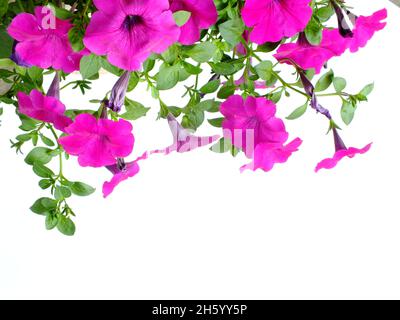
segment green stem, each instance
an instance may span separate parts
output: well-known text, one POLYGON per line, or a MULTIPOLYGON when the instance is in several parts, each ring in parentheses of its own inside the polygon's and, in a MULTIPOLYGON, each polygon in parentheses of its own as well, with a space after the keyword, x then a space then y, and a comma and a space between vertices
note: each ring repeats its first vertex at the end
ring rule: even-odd
POLYGON ((302 95, 307 97, 308 99, 308 95, 304 92, 303 92, 300 90, 294 87, 288 83, 283 79, 275 72, 274 73, 274 74, 277 78, 285 87, 289 88, 294 91, 302 95))
MULTIPOLYGON (((62 151, 59 155, 59 174, 57 178, 57 179, 62 178, 63 178, 63 162, 62 151)), ((48 128, 51 132, 56 141, 56 142, 58 146, 58 148, 60 151, 62 147, 58 141, 59 138, 53 127, 50 125, 49 124, 48 128)))

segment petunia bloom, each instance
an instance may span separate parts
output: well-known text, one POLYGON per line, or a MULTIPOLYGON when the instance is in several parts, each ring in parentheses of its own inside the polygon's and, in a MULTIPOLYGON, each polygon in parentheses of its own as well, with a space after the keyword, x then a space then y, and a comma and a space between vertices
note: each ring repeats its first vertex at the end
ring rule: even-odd
POLYGON ((200 40, 200 31, 203 29, 207 29, 216 23, 218 18, 218 13, 215 5, 213 0, 169 0, 171 7, 171 12, 184 11, 188 11, 191 15, 188 21, 180 28, 181 32, 179 42, 185 45, 191 45, 200 40))
POLYGON ((262 98, 248 97, 245 101, 240 95, 235 95, 228 98, 221 106, 220 111, 226 117, 222 124, 224 131, 224 136, 230 140, 235 147, 242 149, 249 158, 253 157, 254 149, 258 144, 266 142, 273 143, 282 143, 286 142, 288 138, 288 134, 285 129, 285 126, 282 120, 275 117, 276 111, 276 106, 272 101, 262 98))
POLYGON ((135 176, 139 173, 140 169, 138 162, 142 160, 147 159, 148 153, 146 152, 140 157, 133 161, 134 162, 126 163, 120 159, 117 164, 105 167, 112 173, 113 173, 113 177, 110 181, 103 184, 103 194, 104 198, 108 197, 114 190, 119 184, 126 180, 135 176))
POLYGON ((242 13, 243 19, 247 27, 254 27, 250 35, 250 40, 258 44, 263 44, 267 42, 278 42, 285 37, 291 37, 304 30, 312 16, 312 9, 310 5, 311 0, 246 0, 242 13))
POLYGON ((254 153, 253 161, 249 164, 245 165, 241 167, 241 172, 248 170, 256 171, 258 168, 266 172, 272 170, 275 164, 279 163, 283 163, 287 162, 292 153, 297 151, 302 143, 302 139, 297 138, 293 140, 293 141, 286 145, 284 145, 281 143, 262 143, 256 146, 254 153))
POLYGON ((65 128, 69 126, 72 122, 72 120, 64 115, 66 109, 64 105, 57 98, 43 95, 42 93, 35 89, 28 95, 22 92, 17 93, 18 103, 18 110, 20 113, 37 120, 53 124, 55 128, 61 131, 65 131, 65 128))
POLYGON ((106 119, 97 119, 93 115, 87 114, 82 114, 77 116, 74 122, 68 127, 65 130, 68 135, 59 139, 60 143, 68 154, 78 156, 78 161, 81 166, 100 167, 116 164, 117 158, 124 158, 130 155, 133 149, 134 143, 134 137, 132 133, 132 125, 125 120, 121 119, 118 122, 106 119))
POLYGON ((115 112, 120 112, 125 101, 125 98, 130 78, 130 72, 126 71, 122 75, 118 80, 114 86, 111 92, 110 100, 107 102, 107 106, 112 110, 115 112))
POLYGON ((304 70, 315 69, 316 73, 319 73, 328 60, 336 56, 342 55, 348 47, 350 39, 342 37, 337 29, 324 29, 322 39, 320 45, 313 45, 308 42, 304 34, 300 34, 298 41, 295 43, 289 43, 281 45, 274 56, 277 60, 283 63, 291 64, 295 63, 304 70))
POLYGON ((86 52, 74 52, 68 38, 68 32, 74 26, 68 21, 59 19, 55 17, 51 9, 47 7, 36 7, 34 15, 26 13, 22 13, 16 16, 12 21, 7 30, 10 36, 18 41, 15 50, 14 58, 26 65, 32 65, 44 69, 52 67, 57 70, 61 70, 68 73, 79 70, 79 64, 82 56, 86 52))
POLYGON ((216 141, 220 138, 218 135, 212 136, 201 137, 190 134, 187 130, 182 127, 172 114, 168 114, 167 118, 170 129, 173 136, 173 144, 165 149, 151 151, 151 154, 157 154, 162 153, 167 155, 173 152, 183 153, 195 150, 197 148, 206 146, 216 141))
POLYGON ((235 95, 227 99, 221 106, 221 113, 225 116, 225 120, 223 121, 224 137, 232 142, 235 147, 242 149, 247 157, 253 159, 252 163, 242 167, 241 172, 247 169, 254 170, 261 169, 265 171, 270 171, 273 167, 275 163, 282 163, 286 162, 292 153, 296 151, 303 141, 297 138, 285 146, 289 136, 285 128, 283 121, 275 116, 276 112, 276 107, 274 103, 264 98, 248 97, 245 101, 241 96, 235 95))
POLYGON ((355 17, 356 21, 355 22, 355 27, 353 31, 353 37, 350 43, 350 48, 349 48, 351 52, 356 52, 361 48, 366 46, 367 42, 371 39, 376 32, 382 30, 386 25, 386 23, 381 21, 387 18, 387 12, 386 8, 376 12, 370 16, 365 16, 355 17))
POLYGON ((169 9, 169 0, 156 0, 148 1, 126 0, 111 1, 109 0, 94 0, 95 5, 99 11, 95 12, 92 17, 84 38, 84 44, 89 50, 98 55, 107 55, 109 62, 118 67, 130 71, 139 70, 143 62, 153 53, 162 53, 174 43, 178 41, 180 34, 179 28, 176 24, 172 13, 169 9))
POLYGON ((342 159, 346 157, 351 158, 355 157, 358 154, 364 154, 370 150, 372 143, 368 144, 364 148, 360 149, 352 147, 348 148, 346 147, 338 133, 336 128, 334 128, 333 131, 336 151, 333 157, 325 159, 318 163, 315 169, 315 173, 323 169, 331 169, 335 167, 342 159))

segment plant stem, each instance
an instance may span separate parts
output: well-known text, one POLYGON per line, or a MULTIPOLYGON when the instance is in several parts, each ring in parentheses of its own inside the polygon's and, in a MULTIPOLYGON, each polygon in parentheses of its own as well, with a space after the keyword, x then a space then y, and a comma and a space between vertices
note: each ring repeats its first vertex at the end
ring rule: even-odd
POLYGON ((294 91, 302 95, 307 97, 308 99, 308 95, 304 92, 303 92, 300 90, 294 87, 288 83, 283 79, 275 72, 274 73, 274 74, 277 78, 284 86, 289 88, 294 91))

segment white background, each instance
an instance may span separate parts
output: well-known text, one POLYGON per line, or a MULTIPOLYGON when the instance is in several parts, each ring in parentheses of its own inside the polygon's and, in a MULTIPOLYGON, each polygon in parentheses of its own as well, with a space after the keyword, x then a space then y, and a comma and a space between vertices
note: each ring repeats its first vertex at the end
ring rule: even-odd
MULTIPOLYGON (((270 173, 254 172, 239 173, 239 168, 247 159, 211 153, 207 148, 183 155, 157 156, 143 163, 140 175, 122 184, 108 200, 102 199, 101 184, 111 176, 104 169, 79 169, 75 158, 69 162, 65 174, 72 180, 83 180, 97 187, 97 194, 88 198, 73 198, 70 203, 77 213, 77 235, 71 238, 65 237, 56 231, 48 232, 44 229, 44 218, 30 212, 29 207, 39 197, 48 195, 37 187, 38 179, 10 147, 9 140, 18 134, 18 122, 12 108, 6 107, 0 130, 1 165, 0 170, 0 298, 56 298, 165 299, 255 299, 400 298, 400 219, 398 182, 400 178, 399 163, 399 88, 400 10, 388 1, 353 1, 359 14, 368 14, 386 5, 389 10, 388 26, 371 41, 368 47, 355 54, 348 54, 332 63, 337 75, 347 77, 350 93, 356 93, 366 84, 375 81, 376 89, 368 102, 360 106, 353 124, 342 133, 348 146, 362 147, 373 140, 373 148, 365 155, 343 161, 336 169, 315 174, 313 170, 317 162, 333 153, 332 137, 325 135, 327 127, 325 119, 311 111, 298 121, 286 123, 292 138, 299 136, 305 141, 300 150, 284 165, 279 165, 270 173)), ((159 106, 142 87, 132 92, 130 97, 152 107, 150 116, 134 123, 134 132, 137 140, 134 157, 145 150, 169 145, 170 141, 168 126, 162 121, 154 122, 159 106)), ((66 91, 61 95, 67 107, 87 108, 89 99, 103 97, 115 80, 111 75, 96 83, 88 96, 82 97, 78 91, 66 91)), ((294 96, 279 105, 279 115, 283 117, 302 104, 302 98, 294 96)), ((340 101, 334 98, 321 100, 339 118, 340 101)), ((174 105, 183 91, 179 86, 176 91, 163 95, 166 101, 174 105)), ((218 133, 218 129, 206 127, 202 133, 218 133)))

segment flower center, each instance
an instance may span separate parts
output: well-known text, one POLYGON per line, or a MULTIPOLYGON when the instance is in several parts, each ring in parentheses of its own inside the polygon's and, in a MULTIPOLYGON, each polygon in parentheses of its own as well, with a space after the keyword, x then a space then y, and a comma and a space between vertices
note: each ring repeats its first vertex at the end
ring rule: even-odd
POLYGON ((123 23, 124 28, 129 31, 133 29, 132 28, 138 25, 143 23, 143 19, 141 16, 137 15, 128 15, 125 19, 123 23))

